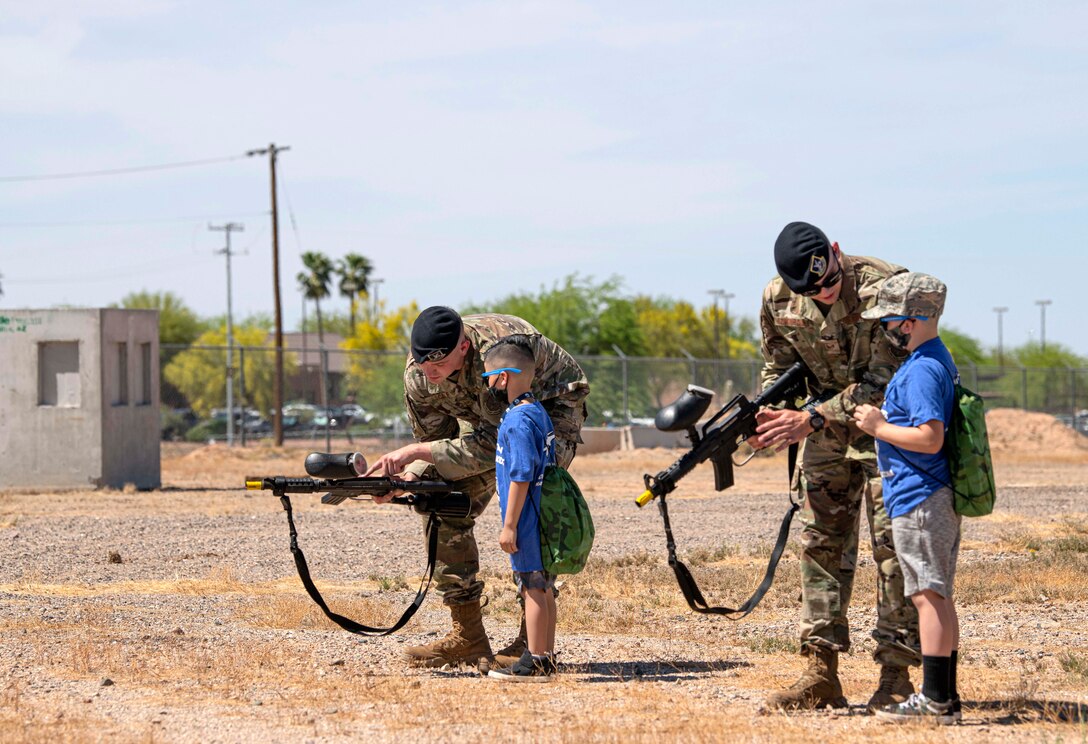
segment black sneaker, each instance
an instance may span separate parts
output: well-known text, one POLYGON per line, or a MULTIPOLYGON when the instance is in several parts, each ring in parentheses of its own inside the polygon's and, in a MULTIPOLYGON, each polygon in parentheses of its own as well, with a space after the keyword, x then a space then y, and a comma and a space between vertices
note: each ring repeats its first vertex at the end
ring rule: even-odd
POLYGON ((951 712, 953 719, 957 722, 962 721, 962 705, 961 698, 957 695, 956 697, 952 698, 950 702, 952 703, 951 712))
POLYGON ((547 682, 551 681, 556 668, 554 658, 550 655, 539 659, 534 657, 527 649, 518 660, 509 667, 488 672, 489 677, 505 681, 516 682, 547 682))

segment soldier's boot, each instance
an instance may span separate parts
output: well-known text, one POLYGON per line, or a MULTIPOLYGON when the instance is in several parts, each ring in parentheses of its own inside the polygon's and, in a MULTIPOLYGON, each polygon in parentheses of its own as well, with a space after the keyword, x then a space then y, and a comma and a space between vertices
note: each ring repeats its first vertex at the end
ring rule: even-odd
POLYGON ((914 694, 915 690, 910 680, 908 667, 882 665, 880 679, 878 687, 868 702, 868 709, 872 712, 887 706, 904 702, 910 695, 914 694))
POLYGON ((765 704, 767 708, 786 710, 819 709, 826 707, 843 708, 848 706, 838 677, 838 652, 820 647, 810 647, 808 651, 808 666, 797 681, 787 689, 773 693, 768 697, 765 704))
POLYGON ((480 601, 466 604, 450 606, 453 627, 445 637, 431 644, 418 646, 412 646, 405 649, 404 656, 412 666, 439 667, 449 664, 454 665, 464 663, 476 666, 481 658, 492 660, 493 656, 488 638, 483 626, 480 601))
POLYGON ((524 610, 522 611, 520 628, 518 636, 506 647, 496 652, 494 657, 497 666, 501 668, 509 667, 519 660, 522 655, 527 648, 527 636, 525 615, 524 610))

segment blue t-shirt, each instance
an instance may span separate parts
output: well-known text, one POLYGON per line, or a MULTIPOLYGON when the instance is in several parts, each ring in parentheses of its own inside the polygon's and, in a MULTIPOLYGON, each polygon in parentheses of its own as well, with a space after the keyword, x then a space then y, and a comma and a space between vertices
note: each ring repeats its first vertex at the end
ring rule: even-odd
MULTIPOLYGON (((923 343, 905 360, 888 385, 882 410, 888 422, 897 426, 916 427, 934 420, 943 422, 946 432, 950 424, 954 402, 953 375, 958 372, 948 350, 939 337, 923 343)), ((878 440, 877 450, 879 467, 883 480, 883 498, 887 512, 892 519, 909 513, 936 491, 950 483, 948 463, 943 451, 931 454, 905 450, 878 440)))
POLYGON ((531 484, 519 518, 517 530, 517 552, 510 555, 512 569, 516 572, 543 571, 540 543, 539 521, 538 517, 541 490, 545 467, 554 458, 554 430, 550 417, 538 401, 527 404, 513 406, 506 411, 498 432, 496 455, 496 481, 502 520, 505 521, 510 485, 511 481, 531 484))

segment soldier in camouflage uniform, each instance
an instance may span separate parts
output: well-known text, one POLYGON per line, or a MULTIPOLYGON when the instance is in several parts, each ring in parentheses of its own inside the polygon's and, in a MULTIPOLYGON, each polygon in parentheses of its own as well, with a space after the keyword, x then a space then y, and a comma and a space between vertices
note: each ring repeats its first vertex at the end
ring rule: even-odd
POLYGON ((525 335, 537 361, 532 391, 551 417, 555 429, 557 462, 565 468, 573 460, 586 414, 584 401, 590 390, 586 376, 574 358, 524 320, 510 315, 484 314, 461 317, 449 308, 436 306, 424 309, 412 327, 412 349, 404 374, 406 408, 416 442, 385 455, 373 464, 367 474, 402 474, 407 479, 445 478, 471 497, 471 515, 463 519, 441 518, 435 579, 436 588, 452 611, 453 630, 434 644, 406 648, 405 657, 415 665, 434 666, 495 658, 501 665, 513 664, 526 648, 524 616, 518 639, 494 656, 482 625, 481 599, 484 583, 478 579, 479 555, 473 530, 475 522, 495 494, 495 451, 498 427, 507 403, 489 393, 481 353, 499 339, 517 334, 525 335))
POLYGON ((877 321, 863 319, 862 312, 873 307, 881 281, 906 269, 874 258, 844 255, 817 227, 799 221, 786 226, 776 242, 775 256, 779 274, 764 290, 760 319, 764 360, 762 384, 765 389, 795 362, 803 362, 811 372, 810 391, 819 402, 802 410, 767 410, 760 413, 755 446, 783 447, 803 441, 798 477, 803 496, 801 653, 808 658, 808 668, 794 686, 769 696, 767 706, 786 709, 846 706, 837 672, 838 653, 851 650, 847 612, 852 592, 858 550, 860 512, 864 504, 878 576, 874 659, 881 665, 880 684, 868 703, 871 709, 903 700, 914 691, 907 671, 920 663, 916 610, 904 597, 902 576, 894 548, 890 520, 884 508, 873 439, 856 428, 852 418, 855 409, 862 404, 879 405, 886 386, 904 356, 888 342, 877 321))

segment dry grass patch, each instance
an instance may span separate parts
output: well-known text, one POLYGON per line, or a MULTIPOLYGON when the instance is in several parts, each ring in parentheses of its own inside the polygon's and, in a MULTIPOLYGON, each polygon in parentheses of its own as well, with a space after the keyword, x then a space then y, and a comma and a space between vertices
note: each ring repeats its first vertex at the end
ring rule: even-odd
MULTIPOLYGON (((306 594, 295 594, 289 596, 277 595, 259 597, 234 611, 234 616, 239 621, 256 628, 340 630, 338 626, 326 617, 319 607, 306 594)), ((325 599, 333 612, 350 618, 360 623, 376 627, 389 627, 400 617, 408 603, 407 599, 394 599, 386 600, 369 597, 325 595, 325 599)))

